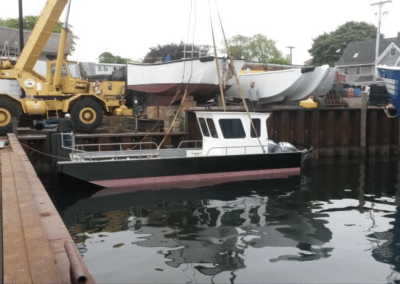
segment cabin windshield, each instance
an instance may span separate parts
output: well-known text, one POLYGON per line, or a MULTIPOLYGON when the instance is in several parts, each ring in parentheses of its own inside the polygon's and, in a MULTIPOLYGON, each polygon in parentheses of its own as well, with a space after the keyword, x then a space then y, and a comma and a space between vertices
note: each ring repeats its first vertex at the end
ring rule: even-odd
POLYGON ((219 124, 223 135, 225 139, 232 139, 245 138, 246 136, 242 122, 240 119, 219 119, 219 124))
POLYGON ((199 123, 203 134, 203 136, 208 137, 210 136, 208 128, 206 124, 205 119, 200 117, 199 119, 199 123))
POLYGON ((208 118, 207 118, 206 122, 207 120, 208 127, 210 131, 211 137, 216 138, 218 138, 218 134, 213 120, 214 119, 208 118))
MULTIPOLYGON (((68 72, 67 74, 67 70, 65 64, 62 65, 61 76, 65 77, 66 75, 67 77, 68 72)), ((56 64, 52 64, 51 67, 51 74, 54 76, 56 68, 56 64)))

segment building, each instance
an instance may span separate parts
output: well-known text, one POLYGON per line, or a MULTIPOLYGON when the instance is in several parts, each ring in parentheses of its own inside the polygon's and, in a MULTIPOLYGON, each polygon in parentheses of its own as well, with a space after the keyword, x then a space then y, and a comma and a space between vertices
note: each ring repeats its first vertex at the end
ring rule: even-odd
MULTIPOLYGON (((352 42, 347 46, 339 60, 335 65, 339 72, 347 75, 347 83, 351 85, 365 86, 371 84, 373 80, 375 59, 376 41, 375 39, 368 39, 364 41, 352 42)), ((379 50, 378 65, 385 65, 394 66, 400 57, 400 31, 397 37, 394 38, 380 39, 379 46, 379 50)))
MULTIPOLYGON (((4 27, 0 27, 0 59, 8 59, 15 62, 18 58, 20 53, 19 47, 20 45, 19 38, 19 29, 15 29, 4 27)), ((46 63, 48 59, 53 59, 57 56, 60 34, 56 33, 52 33, 44 48, 42 53, 34 67, 34 71, 46 77, 46 63)), ((15 80, 0 80, 0 92, 5 92, 17 97, 20 97, 21 93, 20 83, 15 80)), ((72 34, 68 34, 67 36, 65 54, 67 56, 71 54, 72 34)), ((23 34, 25 44, 32 31, 25 31, 24 29, 23 34)))
POLYGON ((123 67, 126 67, 126 64, 108 63, 102 63, 84 62, 80 62, 79 65, 81 73, 83 78, 87 79, 89 81, 104 80, 115 71, 123 67))
MULTIPOLYGON (((15 29, 3 27, 0 27, 0 58, 2 59, 9 58, 13 60, 16 60, 20 53, 19 48, 20 45, 19 40, 19 29, 15 29)), ((60 35, 59 33, 52 33, 43 49, 42 54, 38 60, 33 70, 46 77, 46 62, 48 59, 52 59, 56 58, 58 50, 60 35)), ((65 56, 71 55, 72 34, 68 34, 67 36, 65 52, 65 56)), ((25 44, 31 32, 24 30, 23 33, 24 42, 25 44)))

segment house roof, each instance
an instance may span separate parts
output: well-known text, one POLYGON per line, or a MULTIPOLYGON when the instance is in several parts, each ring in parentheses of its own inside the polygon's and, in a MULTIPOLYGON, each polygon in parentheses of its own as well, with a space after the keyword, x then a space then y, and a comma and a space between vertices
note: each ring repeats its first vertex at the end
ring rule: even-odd
MULTIPOLYGON (((336 63, 335 65, 336 67, 340 66, 344 66, 351 65, 349 66, 368 64, 372 64, 375 62, 375 58, 376 40, 371 38, 370 40, 352 42, 347 46, 342 55, 336 63), (357 57, 355 55, 358 53, 357 57)), ((395 38, 380 39, 379 44, 379 55, 381 55, 387 48, 393 42, 397 47, 400 47, 400 38, 395 37, 395 38)))
MULTIPOLYGON (((15 49, 18 48, 19 50, 19 29, 15 29, 4 27, 0 27, 0 56, 4 49, 4 47, 7 41, 9 48, 9 55, 15 55, 15 49)), ((49 38, 42 52, 47 55, 57 55, 60 36, 60 33, 52 33, 49 38)), ((71 52, 72 34, 68 33, 66 43, 65 55, 69 55, 71 52)), ((23 30, 24 38, 24 43, 26 43, 28 38, 32 31, 23 30)))

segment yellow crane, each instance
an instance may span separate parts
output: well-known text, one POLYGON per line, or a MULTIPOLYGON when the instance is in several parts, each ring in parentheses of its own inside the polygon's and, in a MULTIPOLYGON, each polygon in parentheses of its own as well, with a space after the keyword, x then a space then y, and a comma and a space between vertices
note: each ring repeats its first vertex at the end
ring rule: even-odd
POLYGON ((76 128, 88 132, 95 130, 102 123, 103 115, 132 115, 132 110, 127 108, 124 103, 125 82, 112 82, 106 81, 91 83, 81 78, 77 62, 68 61, 64 60, 67 34, 67 28, 70 3, 66 0, 48 0, 24 48, 15 64, 9 60, 0 60, 0 79, 17 80, 27 96, 17 98, 5 92, 0 89, 0 133, 10 132, 12 127, 12 116, 19 121, 21 116, 46 118, 63 116, 63 113, 69 112, 76 128), (68 3, 68 9, 65 23, 61 32, 57 60, 48 60, 47 65, 47 73, 45 77, 37 73, 33 69, 64 9, 68 3))

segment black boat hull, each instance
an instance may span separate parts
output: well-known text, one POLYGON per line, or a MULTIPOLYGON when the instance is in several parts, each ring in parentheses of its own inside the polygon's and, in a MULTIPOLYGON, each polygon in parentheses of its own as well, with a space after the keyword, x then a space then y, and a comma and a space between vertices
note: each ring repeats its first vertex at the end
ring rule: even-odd
POLYGON ((280 178, 292 175, 300 174, 302 156, 301 152, 290 153, 258 154, 223 156, 190 157, 176 158, 128 160, 71 162, 58 162, 58 172, 105 187, 138 186, 151 186, 155 188, 162 185, 173 186, 177 186, 182 183, 190 183, 201 181, 213 184, 221 182, 251 179, 272 178, 280 178))

